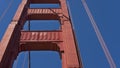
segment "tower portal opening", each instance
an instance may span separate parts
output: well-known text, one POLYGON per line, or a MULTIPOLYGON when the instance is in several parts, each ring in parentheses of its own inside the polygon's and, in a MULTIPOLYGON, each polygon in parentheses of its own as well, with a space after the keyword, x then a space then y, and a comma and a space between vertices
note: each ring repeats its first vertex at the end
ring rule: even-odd
MULTIPOLYGON (((31 51, 31 61, 30 59, 31 64, 31 68, 42 68, 40 67, 47 68, 62 68, 62 63, 58 52, 52 51, 31 51)), ((14 63, 13 67, 11 68, 28 68, 28 53, 26 52, 21 52, 18 56, 15 62, 14 63), (16 63, 19 62, 18 64, 16 63)))
POLYGON ((30 4, 30 8, 60 8, 60 4, 30 4))
MULTIPOLYGON (((43 30, 41 31, 48 30, 60 30, 60 22, 57 20, 31 20, 30 23, 30 28, 31 32, 33 30, 43 30)), ((28 30, 28 24, 29 22, 27 20, 24 26, 23 30, 28 30)))

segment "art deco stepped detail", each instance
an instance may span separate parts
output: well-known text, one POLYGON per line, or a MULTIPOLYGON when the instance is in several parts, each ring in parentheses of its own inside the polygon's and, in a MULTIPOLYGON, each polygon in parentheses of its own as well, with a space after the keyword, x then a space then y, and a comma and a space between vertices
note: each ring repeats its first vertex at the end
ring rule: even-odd
POLYGON ((68 12, 66 2, 66 0, 22 0, 21 4, 20 4, 16 13, 14 17, 8 27, 4 35, 0 45, 0 68, 12 68, 13 63, 16 58, 21 51, 32 51, 36 50, 37 51, 42 50, 47 51, 45 50, 53 51, 57 51, 60 55, 62 63, 62 68, 82 68, 81 60, 79 55, 79 51, 78 50, 77 45, 72 27, 71 21, 68 12), (41 31, 24 31, 22 30, 24 25, 27 20, 59 20, 61 25, 59 30, 41 31), (47 8, 43 9, 39 8, 29 8, 30 4, 49 4, 47 3, 52 4, 60 4, 60 8, 47 8))

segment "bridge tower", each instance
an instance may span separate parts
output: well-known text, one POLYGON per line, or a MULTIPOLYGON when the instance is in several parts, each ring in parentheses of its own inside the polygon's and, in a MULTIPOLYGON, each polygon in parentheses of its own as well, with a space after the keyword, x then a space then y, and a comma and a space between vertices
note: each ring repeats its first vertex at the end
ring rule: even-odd
POLYGON ((21 4, 19 6, 17 11, 10 24, 9 24, 7 29, 3 37, 1 42, 0 43, 0 68, 12 68, 14 61, 20 52, 25 51, 42 51, 40 50, 49 51, 57 51, 59 54, 61 58, 60 58, 62 62, 62 68, 82 68, 81 58, 80 57, 76 41, 75 36, 73 29, 72 24, 68 10, 67 3, 66 5, 66 0, 22 0, 21 4), (26 21, 30 20, 56 20, 60 21, 60 28, 59 30, 55 30, 45 31, 47 30, 41 31, 27 31, 23 30, 23 27, 26 21), (29 8, 30 4, 60 4, 60 8, 29 8))

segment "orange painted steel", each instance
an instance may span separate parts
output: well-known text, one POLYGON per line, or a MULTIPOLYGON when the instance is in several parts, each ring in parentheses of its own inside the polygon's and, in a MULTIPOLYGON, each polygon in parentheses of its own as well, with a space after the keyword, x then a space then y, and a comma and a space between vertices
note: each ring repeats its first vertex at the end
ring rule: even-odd
POLYGON ((35 3, 33 4, 39 3, 37 4, 41 3, 39 4, 44 3, 52 3, 53 4, 60 3, 60 1, 58 0, 29 0, 31 4, 32 2, 32 4, 35 3))
POLYGON ((16 12, 16 13, 8 27, 5 33, 1 42, 0 43, 0 68, 12 68, 14 61, 20 52, 25 51, 42 51, 40 50, 49 51, 57 51, 60 55, 62 63, 62 68, 82 68, 82 64, 80 54, 79 56, 78 46, 76 42, 75 36, 71 22, 71 21, 66 4, 66 0, 22 0, 22 2, 19 6, 17 11, 16 12), (53 30, 47 31, 49 30, 39 31, 24 31, 23 28, 24 25, 27 20, 59 20, 60 24, 60 29, 58 30, 53 30), (60 4, 60 8, 29 8, 29 5, 32 4, 38 4, 36 3, 41 4, 46 3, 57 4, 55 3, 60 4))
POLYGON ((30 8, 32 9, 28 9, 28 14, 54 14, 55 11, 56 13, 57 14, 62 13, 61 9, 48 9, 50 8, 47 9, 43 8, 45 9, 34 8, 30 8))
POLYGON ((21 37, 20 41, 23 42, 43 42, 47 41, 50 42, 51 41, 56 42, 54 41, 59 41, 59 42, 63 40, 59 38, 61 37, 60 34, 61 36, 61 31, 21 31, 21 37))

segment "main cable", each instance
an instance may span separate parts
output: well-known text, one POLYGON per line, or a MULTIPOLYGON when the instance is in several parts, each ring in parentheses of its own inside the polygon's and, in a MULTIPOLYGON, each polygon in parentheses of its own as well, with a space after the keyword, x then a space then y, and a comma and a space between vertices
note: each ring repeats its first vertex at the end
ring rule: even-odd
POLYGON ((0 17, 0 23, 1 21, 10 8, 11 7, 14 0, 11 0, 9 3, 8 7, 5 9, 3 13, 0 17))
MULTIPOLYGON (((13 3, 14 0, 11 0, 8 5, 8 6, 4 11, 0 17, 0 24, 2 20, 8 11, 11 7, 13 3)), ((0 29, 1 29, 3 25, 0 25, 0 29)), ((1 41, 1 40, 0 39, 0 41, 1 41)))
POLYGON ((104 40, 101 34, 97 25, 95 21, 89 8, 88 7, 88 6, 85 0, 81 0, 84 7, 89 18, 94 29, 98 39, 104 52, 107 59, 109 63, 110 67, 111 68, 116 68, 116 65, 112 58, 112 57, 110 53, 104 40))

